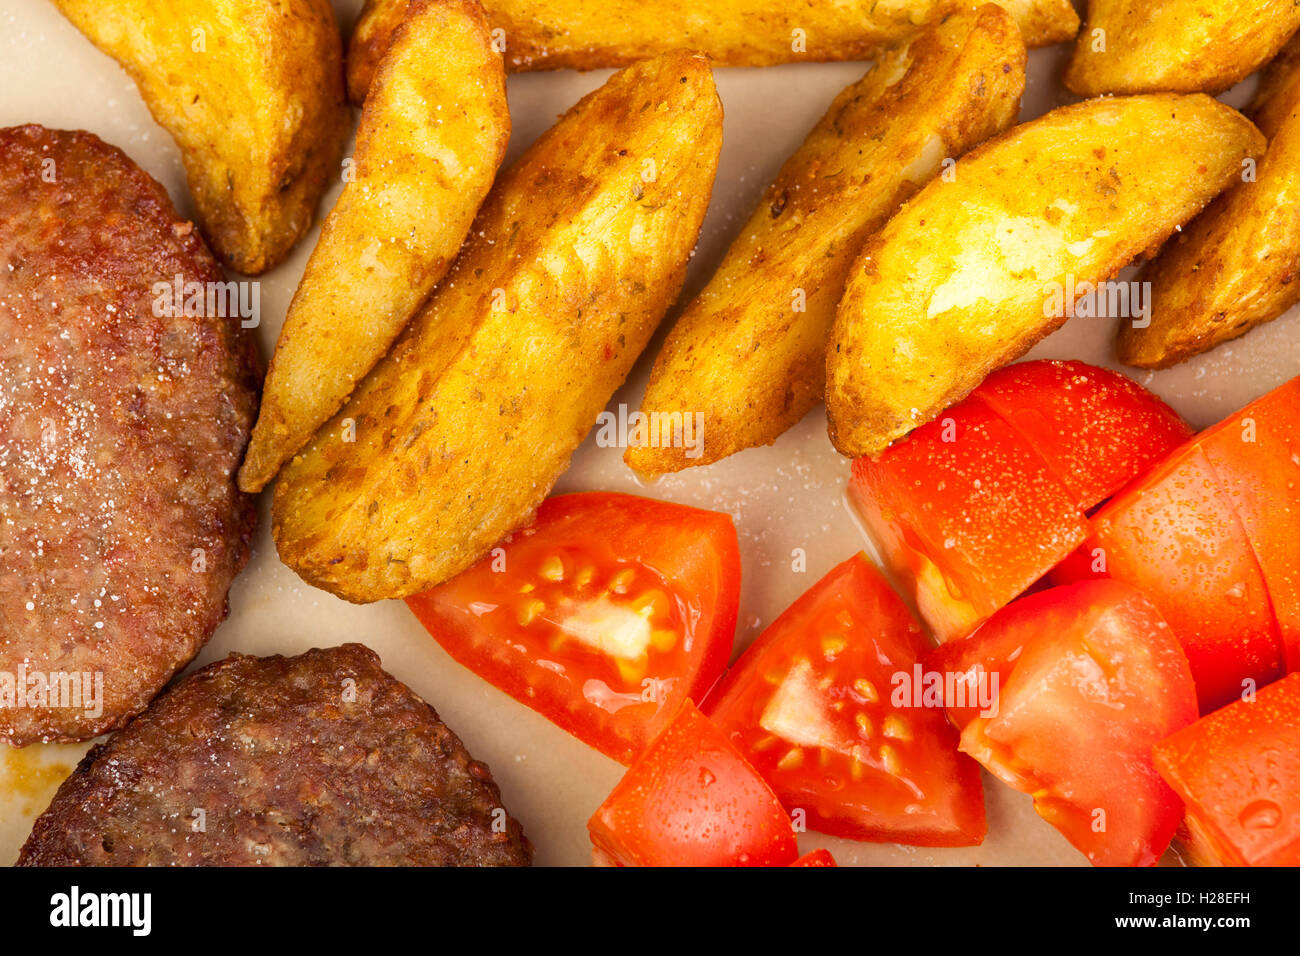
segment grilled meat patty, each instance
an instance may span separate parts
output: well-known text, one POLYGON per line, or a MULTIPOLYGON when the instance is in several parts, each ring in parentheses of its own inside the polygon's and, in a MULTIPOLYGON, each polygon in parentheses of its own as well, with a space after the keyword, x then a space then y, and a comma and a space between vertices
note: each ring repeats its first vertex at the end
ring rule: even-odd
POLYGON ((518 823, 507 815, 487 766, 474 760, 428 704, 382 669, 377 654, 356 643, 287 658, 234 655, 181 679, 127 727, 90 751, 58 792, 21 851, 18 865, 529 865, 533 851, 518 823))
POLYGON ((238 317, 184 313, 208 310, 208 291, 225 292, 224 276, 192 224, 180 220, 164 189, 120 151, 88 133, 50 130, 33 125, 0 129, 0 743, 89 740, 141 711, 175 673, 193 658, 227 613, 226 592, 247 557, 256 518, 252 499, 237 490, 234 479, 257 408, 258 364, 254 342, 238 317), (190 308, 165 290, 179 288, 191 295, 190 308))

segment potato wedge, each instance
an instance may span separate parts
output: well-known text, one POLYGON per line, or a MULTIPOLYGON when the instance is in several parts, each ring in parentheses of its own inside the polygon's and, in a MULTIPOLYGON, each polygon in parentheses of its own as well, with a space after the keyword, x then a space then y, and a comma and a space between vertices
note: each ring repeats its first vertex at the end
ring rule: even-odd
POLYGON ((1275 56, 1300 26, 1300 5, 1288 0, 1089 0, 1088 13, 1063 81, 1069 90, 1084 96, 1162 92, 1221 92, 1253 73, 1275 56))
POLYGON ((680 288, 709 200, 721 142, 721 109, 707 59, 680 51, 629 67, 583 99, 498 179, 447 279, 342 409, 282 471, 274 495, 273 526, 280 557, 307 581, 357 603, 406 596, 439 584, 474 562, 501 537, 523 523, 542 500, 633 365, 680 288))
POLYGON ((1121 323, 1117 355, 1124 364, 1151 369, 1165 368, 1210 349, 1278 317, 1300 301, 1300 171, 1300 83, 1292 83, 1285 94, 1269 99, 1270 114, 1289 101, 1290 112, 1274 130, 1268 149, 1254 174, 1214 201, 1188 228, 1167 244, 1142 277, 1151 284, 1150 323, 1121 323))
POLYGON ((1263 154, 1264 138, 1242 115, 1205 95, 1161 94, 1091 100, 1056 110, 997 137, 958 160, 953 181, 933 180, 866 244, 850 275, 837 315, 828 352, 827 404, 832 442, 845 455, 875 454, 966 395, 990 372, 1021 355, 1074 311, 1062 290, 1106 281, 1143 252, 1154 252, 1169 235, 1240 177, 1243 160, 1263 154))
POLYGON ((117 61, 135 81, 155 120, 171 134, 180 148, 200 226, 218 256, 234 270, 255 276, 278 264, 311 225, 318 200, 337 170, 351 119, 344 99, 341 37, 328 0, 52 0, 65 16, 101 50, 117 61))
POLYGON ((501 56, 492 49, 485 16, 478 0, 414 0, 382 64, 362 113, 354 154, 354 175, 328 217, 289 309, 267 375, 259 417, 238 480, 243 491, 258 492, 344 402, 359 381, 384 354, 454 260, 504 156, 510 129, 501 56))
POLYGON ((1297 34, 1268 65, 1261 75, 1259 85, 1254 100, 1245 112, 1267 138, 1272 139, 1300 102, 1300 34, 1297 34))
MULTIPOLYGON (((689 48, 709 56, 717 66, 764 66, 776 63, 868 59, 904 38, 940 13, 979 5, 968 0, 833 0, 796 4, 774 0, 721 0, 709 4, 684 0, 485 0, 489 19, 504 50, 508 72, 570 68, 585 69, 620 66, 672 49, 689 48)), ((367 0, 350 40, 348 55, 348 90, 353 103, 360 103, 407 0, 367 0)), ((1065 42, 1076 35, 1080 19, 1069 0, 998 0, 1016 20, 1028 47, 1065 42)))
POLYGON ((710 282, 678 319, 655 363, 641 409, 646 416, 697 415, 702 427, 697 445, 630 447, 624 458, 638 472, 657 474, 714 462, 744 448, 771 443, 824 398, 826 343, 848 271, 865 241, 951 158, 1013 124, 1025 82, 1026 51, 1014 21, 1001 7, 991 4, 945 18, 886 54, 866 76, 841 92, 797 152, 788 160, 710 282))

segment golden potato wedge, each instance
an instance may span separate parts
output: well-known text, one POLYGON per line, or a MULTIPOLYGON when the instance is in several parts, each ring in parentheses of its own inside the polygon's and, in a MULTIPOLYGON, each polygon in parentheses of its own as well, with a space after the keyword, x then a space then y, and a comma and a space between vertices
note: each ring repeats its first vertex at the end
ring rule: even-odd
MULTIPOLYGON (((709 56, 717 66, 760 66, 791 62, 869 59, 942 13, 979 5, 968 0, 838 0, 794 4, 780 0, 720 0, 708 4, 686 0, 484 0, 509 72, 571 68, 582 70, 623 65, 669 50, 687 47, 709 56)), ((367 0, 353 33, 348 52, 348 90, 353 102, 360 103, 407 0, 367 0)), ((998 0, 1016 20, 1028 47, 1040 47, 1074 38, 1080 22, 1070 0, 998 0)))
POLYGON ((1082 96, 1163 92, 1221 92, 1260 68, 1276 54, 1300 27, 1300 5, 1291 0, 1089 0, 1087 17, 1064 77, 1066 88, 1082 96))
POLYGON ((788 160, 709 283, 678 319, 656 360, 641 408, 648 421, 665 414, 696 415, 702 426, 697 442, 629 448, 624 459, 639 472, 657 474, 714 462, 744 448, 771 443, 823 399, 826 343, 848 270, 866 239, 951 158, 1006 128, 1015 121, 1025 81, 1026 51, 1014 21, 1000 6, 989 5, 951 15, 885 54, 865 77, 842 91, 797 152, 788 160))
POLYGON ((1255 99, 1245 113, 1267 138, 1272 139, 1300 102, 1300 34, 1296 34, 1262 72, 1255 99))
POLYGON ((934 179, 867 243, 852 269, 835 321, 827 356, 827 404, 832 442, 845 455, 875 454, 969 393, 989 372, 1020 356, 1073 312, 1074 300, 1062 291, 1103 283, 1144 252, 1153 253, 1169 235, 1240 177, 1244 160, 1263 154, 1264 138, 1241 114, 1205 95, 1161 94, 1092 100, 1060 108, 997 137, 958 160, 952 181, 934 179))
POLYGON ((354 155, 353 175, 325 223, 289 309, 267 374, 258 421, 238 478, 242 491, 258 492, 343 403, 359 381, 385 353, 453 261, 491 184, 505 152, 510 130, 502 57, 492 49, 484 12, 477 0, 414 0, 381 66, 362 113, 354 155))
POLYGON ((101 50, 117 61, 135 81, 155 120, 171 134, 180 148, 201 228, 219 257, 237 271, 255 276, 278 264, 311 225, 317 201, 337 171, 350 121, 343 90, 341 36, 328 0, 52 0, 65 16, 101 50))
POLYGON ((280 557, 307 581, 354 602, 403 597, 440 583, 474 562, 505 534, 527 521, 629 371, 679 289, 709 201, 721 140, 721 109, 707 59, 681 51, 628 67, 582 100, 498 179, 447 279, 342 409, 282 471, 274 493, 273 526, 280 557))
MULTIPOLYGON (((1210 205, 1187 229, 1168 243, 1142 276, 1151 285, 1149 321, 1121 323, 1117 354, 1124 364, 1151 369, 1165 368, 1217 346, 1279 316, 1300 301, 1300 175, 1300 83, 1289 89, 1290 113, 1276 129, 1259 168, 1210 205)), ((1270 112, 1279 108, 1283 100, 1274 96, 1270 102, 1270 112)))

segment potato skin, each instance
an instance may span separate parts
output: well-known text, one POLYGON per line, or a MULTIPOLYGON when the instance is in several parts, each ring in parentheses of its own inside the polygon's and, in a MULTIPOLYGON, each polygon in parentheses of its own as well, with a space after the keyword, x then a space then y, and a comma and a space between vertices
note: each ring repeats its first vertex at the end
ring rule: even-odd
POLYGON ((243 491, 259 492, 281 467, 344 402, 357 383, 383 355, 453 262, 504 156, 510 130, 502 58, 492 48, 484 12, 477 0, 415 0, 384 60, 362 114, 354 154, 355 172, 326 221, 289 310, 267 376, 260 417, 238 480, 243 491))
POLYGON ((1245 113, 1270 141, 1300 103, 1300 33, 1298 33, 1268 65, 1261 75, 1255 98, 1245 113))
POLYGON ((1300 26, 1300 6, 1292 0, 1089 0, 1088 14, 1063 80, 1069 90, 1083 96, 1161 92, 1222 92, 1260 68, 1276 54, 1300 26), (1105 51, 1094 49, 1097 30, 1104 31, 1105 51))
POLYGON ((710 197, 721 141, 721 108, 706 58, 679 51, 627 68, 578 103, 497 180, 451 273, 342 410, 281 473, 273 503, 274 531, 281 559, 309 582, 354 602, 403 597, 437 585, 475 562, 501 537, 528 520, 635 361, 680 288, 710 197))
POLYGON ((1000 7, 989 3, 977 10, 950 15, 886 55, 865 77, 843 90, 797 152, 788 160, 710 282, 679 318, 655 363, 641 410, 645 413, 703 413, 702 451, 692 459, 684 447, 632 447, 624 457, 629 465, 642 473, 662 473, 714 462, 744 448, 771 443, 824 398, 826 343, 848 271, 864 241, 951 158, 1013 124, 1025 82, 1026 51, 1014 20, 1000 7), (805 312, 793 311, 795 288, 806 293, 805 312))
POLYGON ((318 200, 337 170, 350 120, 344 97, 341 37, 328 0, 55 0, 55 4, 99 49, 117 61, 135 81, 155 120, 171 134, 180 148, 201 227, 221 261, 243 274, 258 275, 279 264, 311 225, 318 200))
MULTIPOLYGON (((706 4, 690 0, 484 0, 492 26, 503 31, 508 72, 572 68, 582 70, 625 65, 675 48, 693 49, 711 58, 715 66, 765 66, 779 63, 868 59, 903 39, 942 13, 978 6, 968 0, 896 0, 886 5, 867 0, 824 0, 797 4, 775 0, 718 0, 706 4), (794 50, 794 30, 804 30, 804 52, 794 50)), ((362 101, 375 67, 407 0, 367 0, 353 32, 348 54, 348 88, 353 103, 362 101)), ((1069 0, 1000 0, 999 4, 1013 15, 1028 47, 1038 47, 1070 40, 1078 30, 1080 19, 1069 0)))
POLYGON ((851 271, 828 349, 827 404, 832 442, 845 455, 875 454, 968 394, 991 371, 1017 358, 1066 320, 1048 308, 1050 283, 1107 281, 1139 255, 1153 253, 1173 231, 1239 178, 1243 160, 1263 153, 1264 138, 1244 116, 1205 95, 1156 95, 1090 100, 1056 110, 999 136, 958 160, 954 182, 934 180, 869 241, 851 271))
POLYGON ((1253 182, 1241 181, 1219 198, 1161 251, 1142 277, 1151 283, 1151 324, 1143 329, 1124 322, 1119 329, 1118 356, 1124 364, 1151 369, 1165 368, 1217 346, 1279 316, 1300 301, 1300 169, 1300 83, 1293 82, 1268 102, 1270 118, 1288 104, 1288 114, 1272 130, 1270 143, 1253 182))

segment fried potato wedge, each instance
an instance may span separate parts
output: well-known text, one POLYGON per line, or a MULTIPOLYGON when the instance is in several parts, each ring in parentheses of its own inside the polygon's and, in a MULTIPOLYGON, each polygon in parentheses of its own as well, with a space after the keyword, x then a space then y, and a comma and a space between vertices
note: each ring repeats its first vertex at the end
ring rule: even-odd
MULTIPOLYGON (((717 66, 766 66, 780 63, 869 59, 943 13, 978 6, 968 0, 831 0, 796 4, 777 0, 723 0, 706 4, 688 0, 484 0, 509 72, 571 68, 582 70, 623 65, 673 49, 688 48, 709 56, 717 66)), ((348 52, 348 90, 353 103, 360 103, 407 0, 367 0, 353 33, 348 52)), ((1035 47, 1064 42, 1076 36, 1080 19, 1069 0, 998 0, 1015 19, 1028 46, 1035 47)))
POLYGON ((220 259, 237 271, 255 276, 277 265, 311 225, 318 200, 337 171, 350 121, 343 90, 342 43, 330 0, 53 0, 54 4, 99 49, 117 61, 135 81, 155 120, 171 134, 180 148, 200 226, 220 259))
MULTIPOLYGON (((1142 277, 1152 285, 1149 322, 1123 322, 1120 327, 1117 355, 1124 364, 1151 369, 1165 368, 1210 349, 1278 317, 1300 301, 1300 171, 1300 82, 1292 82, 1267 100, 1269 118, 1288 104, 1288 114, 1276 125, 1270 120, 1271 142, 1257 169, 1210 205, 1188 228, 1167 244, 1142 277)), ((1294 76, 1300 76, 1300 63, 1293 63, 1294 76)))
POLYGON ((258 492, 340 407, 361 379, 381 358, 454 260, 503 158, 510 132, 502 61, 493 48, 479 0, 414 0, 382 64, 362 113, 354 155, 354 174, 328 218, 291 304, 268 371, 259 418, 238 480, 243 491, 258 492))
POLYGON ((1087 17, 1063 80, 1068 89, 1082 96, 1163 92, 1221 92, 1253 73, 1275 56, 1300 26, 1300 4, 1286 0, 1089 0, 1087 17))
POLYGON ((1262 73, 1254 101, 1246 111, 1246 115, 1253 120, 1262 133, 1271 140, 1300 103, 1300 34, 1297 34, 1269 64, 1262 73))
POLYGON ((832 442, 845 455, 875 454, 966 395, 991 371, 1015 359, 1064 322, 1075 304, 1066 291, 1104 282, 1137 257, 1153 253, 1172 232, 1240 178, 1244 160, 1264 153, 1264 137, 1241 114, 1205 95, 1163 94, 1090 100, 1056 110, 997 137, 958 160, 952 181, 936 178, 867 243, 853 267, 835 321, 828 353, 827 404, 832 442))
POLYGON ((678 319, 655 363, 641 408, 648 421, 680 420, 662 416, 695 416, 702 425, 696 445, 662 443, 629 449, 624 458, 638 472, 657 474, 714 462, 744 448, 771 443, 823 399, 826 343, 849 268, 866 239, 951 158, 1013 124, 1025 82, 1026 51, 1014 21, 1000 6, 989 5, 950 16, 888 52, 864 78, 843 90, 797 152, 787 161, 710 282, 678 319))
POLYGON ((582 100, 498 179, 448 277, 345 406, 282 471, 273 496, 273 526, 280 557, 307 581, 354 602, 403 597, 439 584, 470 565, 504 535, 527 521, 632 366, 678 292, 707 207, 721 143, 721 107, 706 58, 675 52, 626 68, 582 100))

